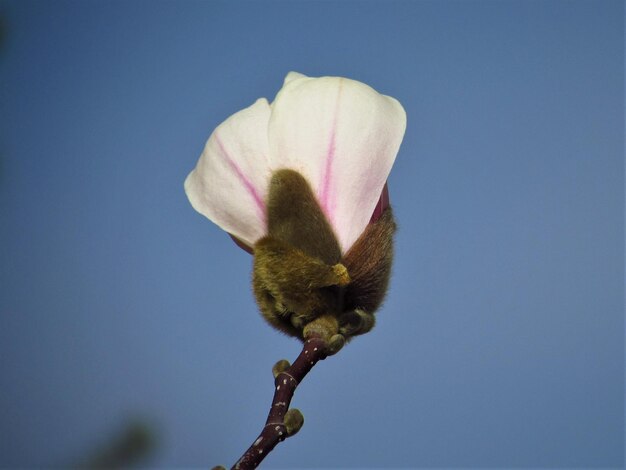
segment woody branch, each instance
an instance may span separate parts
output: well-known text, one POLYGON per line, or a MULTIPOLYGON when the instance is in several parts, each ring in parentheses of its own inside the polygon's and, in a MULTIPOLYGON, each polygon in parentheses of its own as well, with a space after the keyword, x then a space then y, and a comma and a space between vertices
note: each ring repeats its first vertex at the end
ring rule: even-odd
POLYGON ((329 354, 327 341, 318 336, 312 336, 304 342, 303 348, 293 365, 289 365, 289 361, 283 360, 277 362, 273 368, 275 380, 275 389, 272 402, 264 428, 253 443, 232 468, 232 470, 246 470, 256 468, 273 448, 280 442, 297 433, 303 424, 303 417, 298 409, 289 409, 290 402, 297 387, 318 361, 326 358, 329 354))

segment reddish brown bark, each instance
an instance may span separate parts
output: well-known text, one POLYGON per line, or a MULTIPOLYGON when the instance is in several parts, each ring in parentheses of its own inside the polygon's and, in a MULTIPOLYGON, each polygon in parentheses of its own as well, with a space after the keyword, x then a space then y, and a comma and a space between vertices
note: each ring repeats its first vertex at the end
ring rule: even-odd
MULTIPOLYGON (((232 470, 247 470, 256 468, 267 455, 278 443, 295 434, 300 428, 302 424, 302 416, 298 410, 289 408, 291 400, 297 387, 317 362, 326 358, 328 354, 327 343, 319 337, 314 337, 305 341, 303 348, 296 360, 292 365, 281 371, 275 376, 275 390, 272 402, 264 428, 253 443, 232 468, 232 470)), ((280 362, 275 366, 275 370, 279 366, 280 362)))

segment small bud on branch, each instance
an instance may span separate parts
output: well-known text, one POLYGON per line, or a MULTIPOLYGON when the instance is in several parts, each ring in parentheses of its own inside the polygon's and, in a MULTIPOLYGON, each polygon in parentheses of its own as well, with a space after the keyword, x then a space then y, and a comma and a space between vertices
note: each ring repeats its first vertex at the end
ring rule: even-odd
POLYGON ((280 442, 297 433, 303 425, 304 419, 300 411, 296 409, 289 409, 290 402, 297 387, 317 362, 324 359, 329 355, 328 344, 325 340, 318 336, 312 336, 304 342, 302 350, 293 365, 289 365, 288 361, 284 360, 278 361, 272 369, 275 380, 275 390, 272 402, 264 428, 249 448, 232 468, 234 470, 246 470, 256 468, 267 455, 280 442))

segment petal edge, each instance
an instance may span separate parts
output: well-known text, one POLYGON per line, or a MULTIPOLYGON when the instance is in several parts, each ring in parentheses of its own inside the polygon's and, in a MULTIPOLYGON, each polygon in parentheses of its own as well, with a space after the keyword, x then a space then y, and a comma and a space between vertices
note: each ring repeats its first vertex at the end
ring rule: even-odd
POLYGON ((270 173, 268 166, 269 145, 267 131, 270 114, 270 106, 265 98, 257 100, 253 105, 232 115, 217 127, 209 138, 195 168, 185 180, 185 191, 194 209, 207 217, 220 227, 250 246, 265 234, 266 229, 265 216, 265 200, 270 173))

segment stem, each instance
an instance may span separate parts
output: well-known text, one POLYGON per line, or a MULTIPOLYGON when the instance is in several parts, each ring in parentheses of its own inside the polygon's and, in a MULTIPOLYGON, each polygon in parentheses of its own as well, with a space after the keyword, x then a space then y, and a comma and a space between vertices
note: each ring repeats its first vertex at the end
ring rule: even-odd
POLYGON ((296 389, 299 384, 318 361, 326 358, 329 352, 327 342, 317 335, 304 341, 302 350, 293 365, 289 366, 287 361, 280 361, 274 366, 275 380, 275 390, 272 402, 264 428, 253 443, 230 470, 247 470, 256 468, 278 443, 297 433, 301 427, 303 422, 302 414, 296 409, 289 409, 290 402, 296 389))

